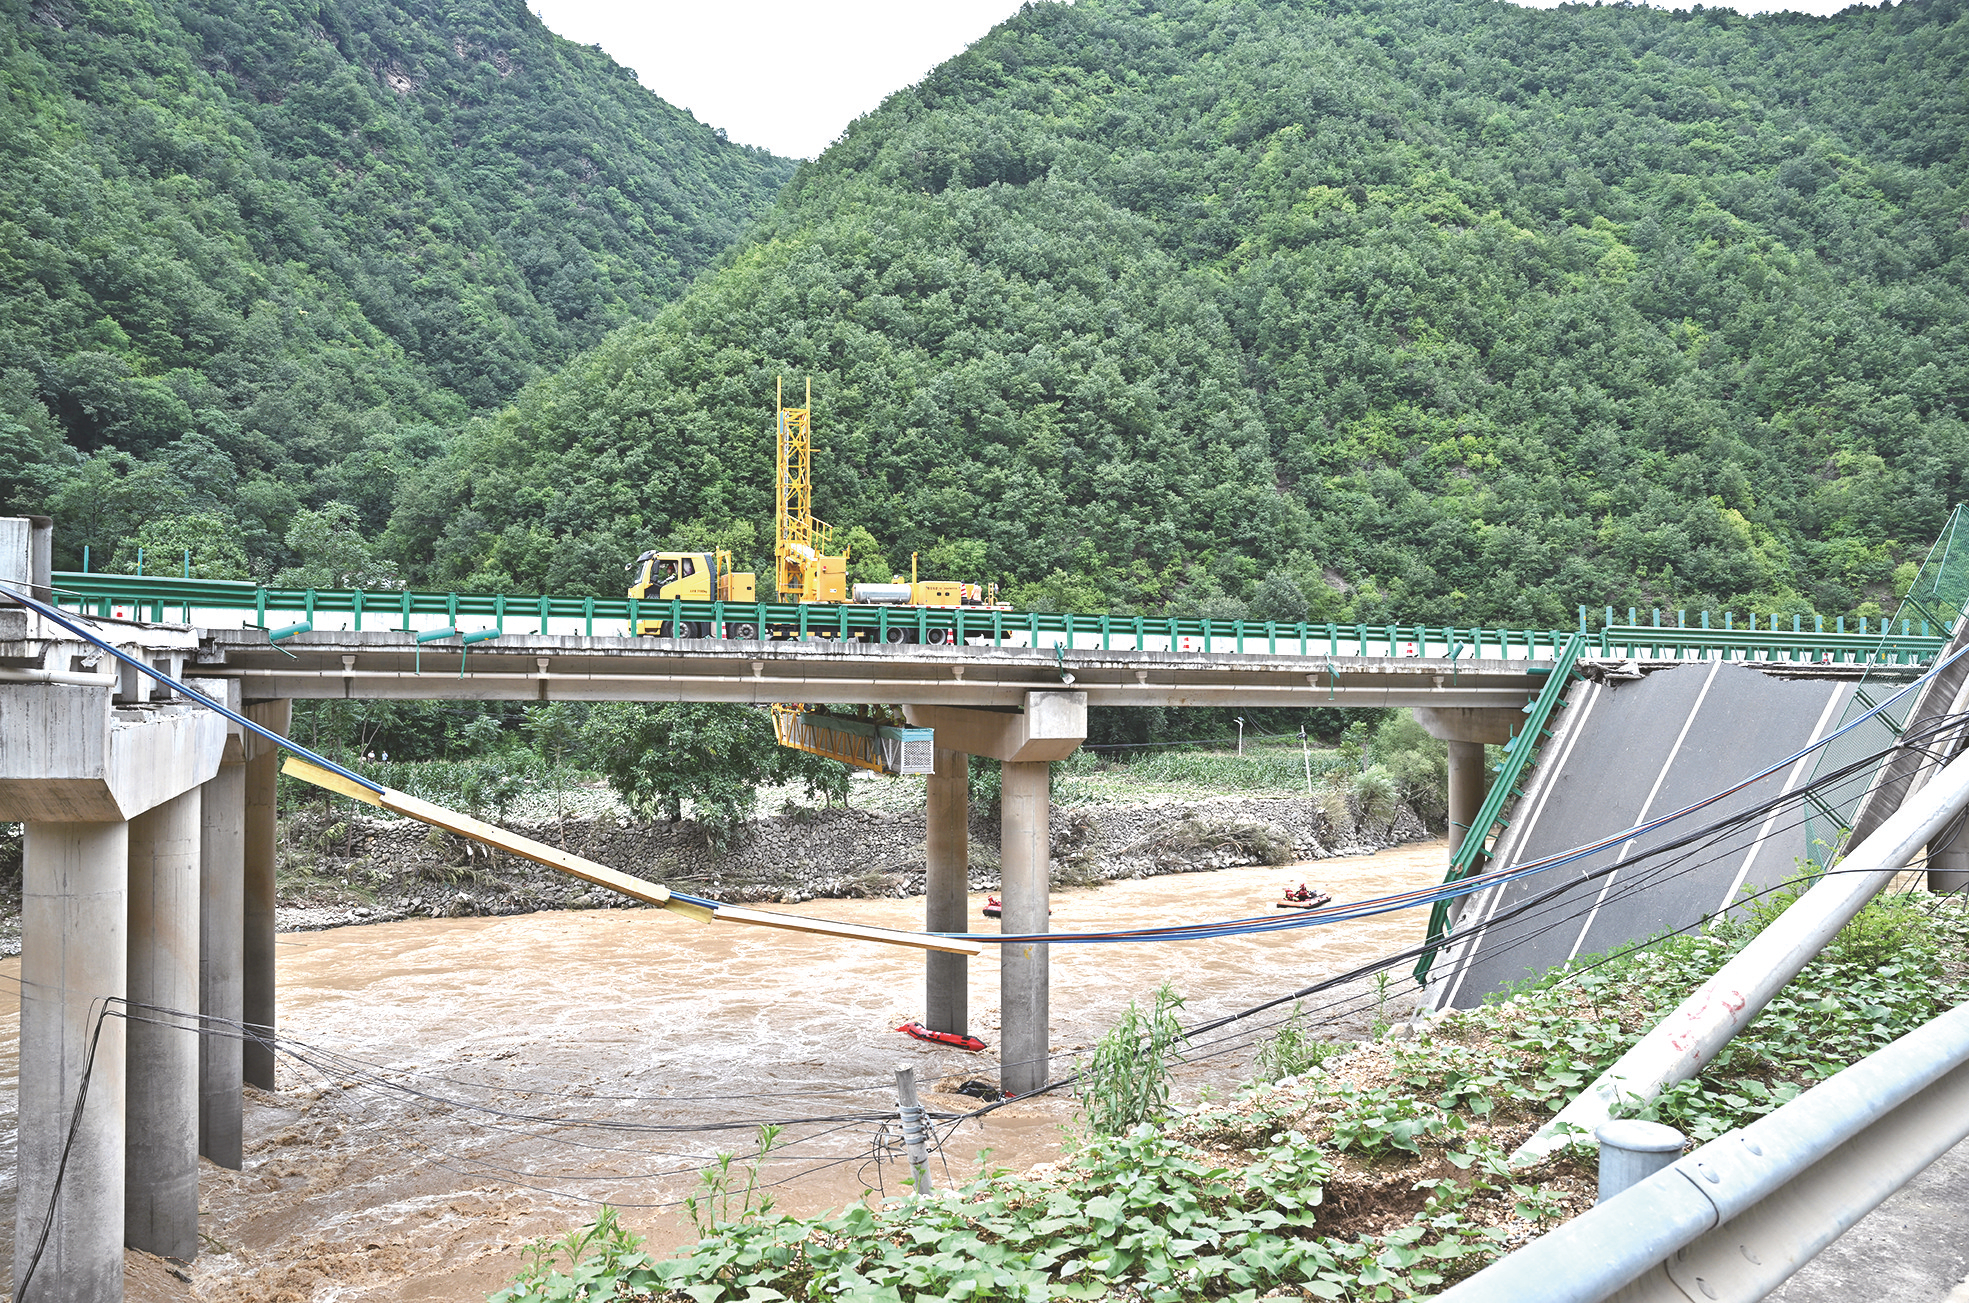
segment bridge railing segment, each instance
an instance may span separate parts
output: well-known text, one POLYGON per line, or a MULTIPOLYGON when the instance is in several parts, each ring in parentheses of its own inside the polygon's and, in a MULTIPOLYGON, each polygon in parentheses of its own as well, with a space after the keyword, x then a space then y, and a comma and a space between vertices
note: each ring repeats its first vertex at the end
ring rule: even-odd
MULTIPOLYGON (((981 642, 989 645, 1348 657, 1433 657, 1451 660, 1556 660, 1574 631, 1400 624, 1289 623, 1075 613, 875 606, 637 600, 625 598, 266 587, 246 582, 59 572, 53 578, 61 606, 98 615, 230 627, 252 626, 323 629, 482 632, 624 636, 647 622, 702 626, 715 637, 735 636, 739 630, 779 630, 801 637, 862 637, 884 642, 981 642)), ((1843 629, 1696 629, 1609 625, 1587 636, 1585 656, 1644 658, 1725 658, 1850 663, 1916 663, 1932 657, 1944 639, 1923 630, 1843 629)))

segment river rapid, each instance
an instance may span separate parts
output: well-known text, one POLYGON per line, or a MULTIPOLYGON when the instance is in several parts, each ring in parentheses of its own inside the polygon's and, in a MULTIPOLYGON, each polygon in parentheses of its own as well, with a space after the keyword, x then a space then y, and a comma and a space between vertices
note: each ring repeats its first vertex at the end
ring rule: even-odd
MULTIPOLYGON (((759 1120, 792 1120, 757 1178, 785 1212, 816 1213, 875 1192, 903 1189, 894 1125, 855 1116, 894 1110, 894 1067, 913 1063, 930 1109, 962 1113, 980 1102, 956 1091, 967 1081, 995 1082, 993 1057, 917 1043, 892 1029, 922 1014, 922 953, 753 927, 693 924, 657 911, 612 909, 488 918, 420 919, 280 936, 279 1019, 296 1052, 281 1057, 277 1092, 248 1091, 245 1172, 204 1167, 201 1189, 205 1253, 176 1276, 164 1263, 131 1255, 129 1298, 287 1303, 464 1303, 510 1281, 530 1240, 584 1223, 605 1199, 659 1250, 696 1238, 681 1202, 721 1151, 751 1156, 759 1120)), ((1359 922, 1206 942, 1052 947, 1052 1028, 1056 1077, 1134 1000, 1146 1002, 1165 980, 1184 996, 1183 1022, 1200 1022, 1294 990, 1420 940, 1422 910, 1359 922)), ((1167 876, 1054 892, 1054 931, 1086 931, 1267 914, 1284 887, 1305 881, 1346 902, 1438 881, 1447 852, 1439 840, 1315 863, 1167 876)), ((1018 1169, 1053 1158, 1076 1110, 1065 1092, 1018 1102, 946 1130, 932 1168, 937 1183, 973 1176, 981 1164, 1018 1169)), ((1210 1038, 1178 1076, 1183 1089, 1227 1086, 1248 1073, 1256 1027, 1210 1038)), ((773 909, 898 928, 921 927, 922 899, 816 901, 773 909)), ((1382 1006, 1373 983, 1356 984, 1335 1035, 1357 1035, 1379 1013, 1401 1017, 1413 1008, 1413 984, 1399 980, 1382 1006)), ((997 959, 990 953, 970 962, 971 1032, 997 1044, 997 959)), ((10 1160, 19 1015, 10 1007, 0 1021, 0 1079, 10 1160)), ((0 1213, 12 1223, 12 1170, 6 1171, 0 1213)), ((0 962, 0 976, 17 988, 18 959, 0 962)))

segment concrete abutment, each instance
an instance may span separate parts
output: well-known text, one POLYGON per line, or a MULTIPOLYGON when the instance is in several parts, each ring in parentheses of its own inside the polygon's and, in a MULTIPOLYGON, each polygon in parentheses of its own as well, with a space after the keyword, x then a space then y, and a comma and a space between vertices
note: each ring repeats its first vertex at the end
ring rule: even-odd
MULTIPOLYGON (((197 1172, 200 974, 202 787, 216 780, 228 738, 225 720, 105 659, 70 628, 12 603, 0 601, 0 655, 12 667, 0 689, 0 820, 24 823, 19 1077, 14 1258, 16 1292, 41 1303, 115 1303, 123 1297, 125 1243, 187 1259, 197 1252, 197 1172)), ((48 598, 47 521, 0 521, 0 577, 48 598)), ((96 631, 128 655, 178 671, 196 652, 198 634, 189 628, 100 623, 96 631)))

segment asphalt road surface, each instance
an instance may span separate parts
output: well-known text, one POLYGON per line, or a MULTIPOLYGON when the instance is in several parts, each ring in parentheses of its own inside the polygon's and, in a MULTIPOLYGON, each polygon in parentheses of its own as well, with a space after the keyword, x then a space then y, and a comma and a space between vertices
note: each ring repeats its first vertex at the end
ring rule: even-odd
MULTIPOLYGON (((1732 663, 1717 661, 1655 671, 1636 681, 1581 682, 1572 689, 1490 868, 1520 864, 1597 841, 1730 787, 1836 728, 1852 689, 1851 681, 1781 679, 1732 663)), ((1487 995, 1565 962, 1697 923, 1740 900, 1744 891, 1787 881, 1808 853, 1803 810, 1785 809, 1670 853, 1649 854, 1691 833, 1810 780, 1816 757, 1808 757, 1700 812, 1585 858, 1471 897, 1456 927, 1467 936, 1476 920, 1497 920, 1466 942, 1446 948, 1434 984, 1438 1007, 1474 1007, 1487 995)))

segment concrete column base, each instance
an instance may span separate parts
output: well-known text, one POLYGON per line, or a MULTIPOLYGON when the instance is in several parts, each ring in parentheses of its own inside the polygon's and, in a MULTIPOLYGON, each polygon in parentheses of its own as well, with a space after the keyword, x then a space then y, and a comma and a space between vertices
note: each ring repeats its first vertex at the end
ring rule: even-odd
POLYGON ((13 1265, 16 1292, 47 1231, 28 1291, 35 1303, 102 1303, 123 1298, 126 1024, 122 1017, 101 1017, 107 998, 122 998, 127 987, 128 825, 124 823, 28 823, 25 836, 18 1114, 18 1183, 13 1265), (86 1064, 88 1095, 76 1127, 60 1192, 49 1226, 50 1196, 86 1064))
POLYGON ((207 1020, 199 1045, 199 1153, 221 1167, 239 1171, 242 1165, 242 1044, 234 1024, 242 1020, 242 968, 244 932, 244 824, 246 776, 244 763, 223 763, 217 776, 204 785, 201 800, 199 946, 199 1011, 207 1020))
MULTIPOLYGON (((968 789, 970 756, 938 747, 935 752, 935 771, 926 782, 926 930, 932 932, 968 931, 968 789)), ((968 957, 927 951, 925 958, 925 1024, 930 1030, 968 1035, 968 957)))
MULTIPOLYGON (((1002 933, 1034 936, 1049 931, 1050 793, 1050 763, 1045 761, 1006 761, 1002 767, 1001 860, 1002 933)), ((1024 1094, 1046 1083, 1050 1074, 1049 947, 1040 943, 1000 945, 1001 1023, 1000 1089, 1009 1094, 1024 1094)))
POLYGON ((129 824, 128 1049, 123 1242, 130 1247, 182 1260, 194 1259, 198 1250, 199 971, 200 835, 202 788, 196 788, 140 814, 129 824))

